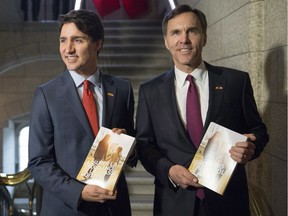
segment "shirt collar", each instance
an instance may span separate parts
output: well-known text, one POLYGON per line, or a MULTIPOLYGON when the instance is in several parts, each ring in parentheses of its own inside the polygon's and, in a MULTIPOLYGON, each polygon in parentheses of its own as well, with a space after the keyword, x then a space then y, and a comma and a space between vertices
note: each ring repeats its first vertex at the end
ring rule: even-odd
MULTIPOLYGON (((97 71, 89 77, 86 79, 88 80, 95 86, 101 87, 101 74, 99 69, 97 69, 97 71)), ((77 88, 81 86, 83 83, 85 79, 85 78, 77 73, 78 72, 73 71, 69 71, 69 72, 72 77, 77 88)))
MULTIPOLYGON (((206 67, 204 63, 204 61, 202 61, 198 67, 195 70, 188 74, 191 75, 197 80, 197 82, 200 84, 204 83, 207 77, 208 73, 206 67)), ((175 72, 175 77, 177 84, 179 87, 183 87, 185 83, 187 75, 188 75, 187 73, 180 70, 175 66, 174 68, 175 72)))

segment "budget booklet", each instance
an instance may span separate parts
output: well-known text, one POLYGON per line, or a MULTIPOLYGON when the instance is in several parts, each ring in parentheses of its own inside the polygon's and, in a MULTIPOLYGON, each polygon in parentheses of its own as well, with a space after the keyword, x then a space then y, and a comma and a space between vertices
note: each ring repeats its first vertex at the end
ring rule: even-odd
POLYGON ((82 166, 77 176, 77 180, 81 181, 87 184, 97 185, 103 188, 113 191, 115 187, 121 172, 130 154, 134 147, 135 142, 135 138, 131 136, 121 133, 120 135, 115 133, 110 129, 103 127, 101 127, 82 166))
POLYGON ((223 195, 226 188, 236 166, 237 162, 233 160, 230 156, 229 150, 233 146, 238 142, 247 142, 247 137, 213 122, 211 122, 206 132, 194 157, 188 169, 191 173, 197 177, 200 184, 218 193, 219 194, 223 195))

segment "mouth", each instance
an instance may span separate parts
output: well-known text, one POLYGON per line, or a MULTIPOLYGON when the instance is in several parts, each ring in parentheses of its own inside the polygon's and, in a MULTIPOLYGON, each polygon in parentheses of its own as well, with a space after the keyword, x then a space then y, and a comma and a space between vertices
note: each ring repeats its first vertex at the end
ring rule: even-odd
POLYGON ((183 52, 189 52, 193 49, 191 48, 181 48, 179 49, 178 50, 178 51, 183 52))
POLYGON ((79 57, 75 56, 66 56, 66 60, 71 63, 75 62, 76 60, 77 62, 77 58, 79 57))

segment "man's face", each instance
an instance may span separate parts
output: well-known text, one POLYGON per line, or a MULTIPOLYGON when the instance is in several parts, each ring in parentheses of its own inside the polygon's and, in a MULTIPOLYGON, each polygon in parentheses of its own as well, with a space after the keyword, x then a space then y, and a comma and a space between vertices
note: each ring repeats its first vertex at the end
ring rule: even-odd
POLYGON ((62 59, 66 65, 68 70, 76 71, 77 73, 85 76, 89 76, 95 72, 97 68, 97 52, 101 49, 102 41, 93 42, 91 37, 83 33, 78 29, 74 23, 67 23, 63 25, 60 34, 60 44, 59 49, 62 59))
POLYGON ((198 67, 202 60, 202 49, 205 45, 207 36, 203 32, 201 26, 200 21, 196 14, 189 12, 178 15, 175 17, 168 21, 167 28, 167 33, 164 37, 166 47, 169 51, 172 56, 175 66, 179 69, 186 72, 191 72, 198 67))

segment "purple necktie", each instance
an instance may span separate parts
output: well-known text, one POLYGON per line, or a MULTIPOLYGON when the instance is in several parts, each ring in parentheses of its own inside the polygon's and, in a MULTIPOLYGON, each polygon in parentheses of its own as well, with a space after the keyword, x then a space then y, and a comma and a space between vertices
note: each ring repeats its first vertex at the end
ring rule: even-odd
MULTIPOLYGON (((189 136, 193 143, 197 150, 198 146, 199 147, 201 140, 203 128, 201 113, 200 104, 199 100, 196 86, 194 82, 193 77, 192 75, 188 75, 186 79, 190 82, 189 87, 187 92, 186 109, 186 113, 187 129, 189 136)), ((204 197, 204 193, 203 189, 198 189, 197 192, 197 196, 201 199, 205 198, 204 197)))
POLYGON ((199 100, 196 86, 194 82, 193 77, 192 75, 188 75, 186 79, 190 82, 190 84, 187 92, 186 111, 187 130, 191 140, 196 148, 198 148, 200 144, 202 135, 203 127, 199 100))

